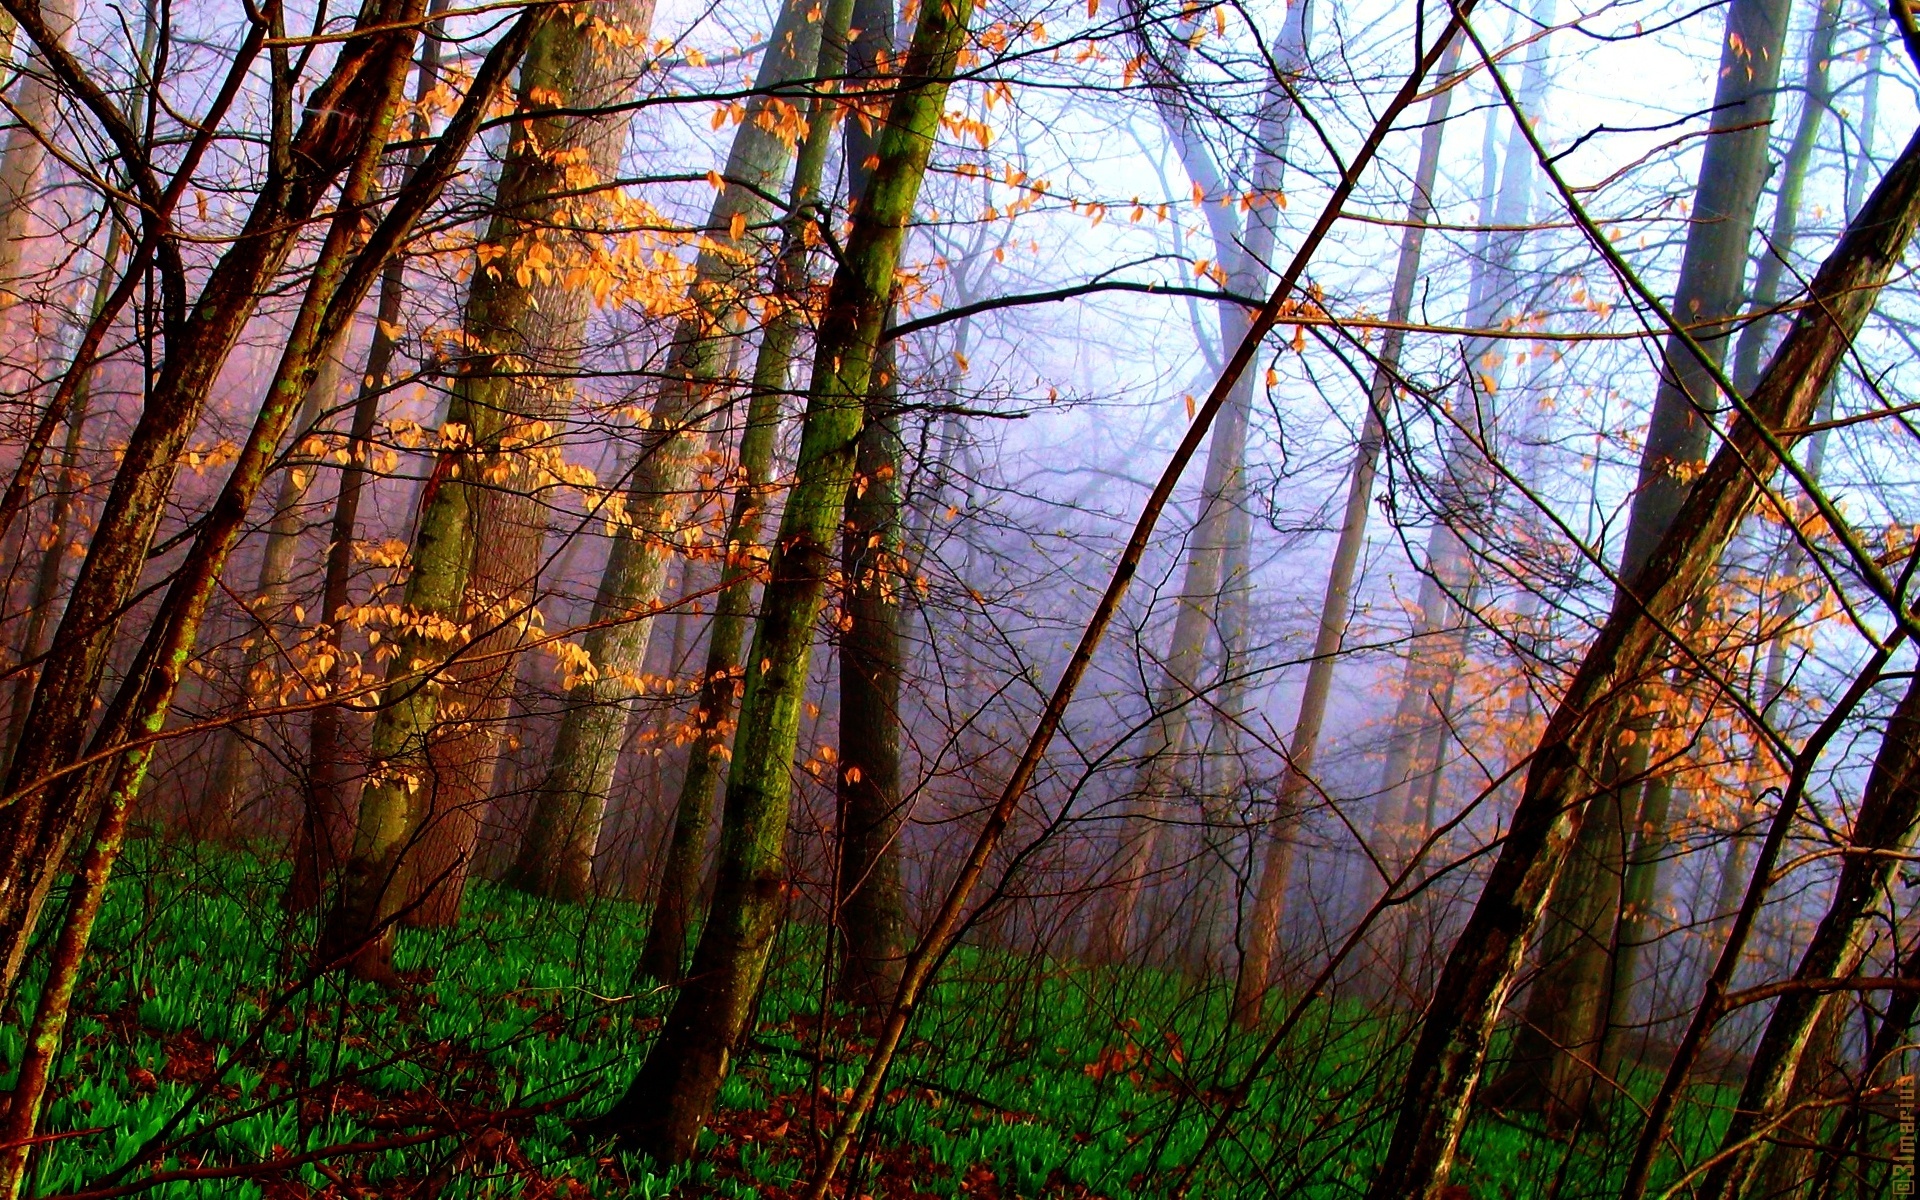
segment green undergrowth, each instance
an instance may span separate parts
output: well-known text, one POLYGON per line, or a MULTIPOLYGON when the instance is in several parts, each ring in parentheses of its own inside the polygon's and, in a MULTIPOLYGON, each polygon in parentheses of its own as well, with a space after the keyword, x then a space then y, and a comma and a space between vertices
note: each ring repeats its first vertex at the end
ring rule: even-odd
MULTIPOLYGON (((741 1048, 697 1164, 671 1171, 574 1135, 569 1122, 604 1110, 627 1085, 671 998, 635 976, 643 913, 623 901, 559 907, 476 882, 458 928, 402 932, 396 958, 404 989, 303 977, 311 918, 289 922, 277 903, 285 872, 263 858, 151 842, 136 843, 110 893, 42 1129, 55 1137, 38 1152, 35 1194, 44 1197, 189 1172, 141 1194, 158 1197, 330 1197, 793 1196, 856 1077, 869 1036, 855 1017, 822 1000, 820 930, 796 923, 783 936, 750 1044, 741 1048)), ((1169 972, 1082 969, 1031 957, 962 946, 947 963, 891 1073, 849 1196, 1148 1197, 1170 1195, 1197 1159, 1190 1196, 1358 1196, 1384 1142, 1408 1022, 1356 1003, 1316 999, 1279 1045, 1229 1030, 1224 989, 1169 972), (1237 1115, 1212 1139, 1217 1114, 1232 1104, 1237 1115)), ((1470 1195, 1509 1198, 1603 1192, 1611 1156, 1486 1118, 1469 1130, 1456 1178, 1470 1195)), ((0 1063, 17 1064, 22 1039, 17 1011, 0 1032, 0 1063)), ((29 972, 22 1000, 30 1006, 38 980, 29 972)), ((1683 1143, 1713 1134, 1682 1125, 1683 1143)))

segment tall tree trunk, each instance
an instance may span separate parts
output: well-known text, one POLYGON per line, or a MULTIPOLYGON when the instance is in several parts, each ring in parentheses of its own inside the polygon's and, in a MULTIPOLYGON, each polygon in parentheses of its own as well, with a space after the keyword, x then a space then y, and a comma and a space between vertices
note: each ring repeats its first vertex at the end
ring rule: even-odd
MULTIPOLYGON (((373 459, 372 435, 378 419, 380 401, 392 385, 391 374, 406 292, 407 256, 396 253, 383 270, 369 350, 349 424, 346 461, 341 466, 330 527, 320 610, 324 693, 337 694, 347 678, 343 634, 350 600, 360 504, 373 459)), ((303 912, 319 905, 350 849, 357 806, 346 767, 347 747, 344 710, 334 705, 321 705, 311 715, 302 819, 295 835, 292 876, 284 901, 289 912, 303 912)), ((417 107, 438 85, 442 45, 440 21, 428 23, 419 58, 414 97, 417 107)), ((408 152, 404 177, 409 183, 425 158, 425 146, 417 142, 408 152)), ((429 0, 429 16, 438 17, 452 0, 429 0)), ((413 133, 418 137, 428 132, 425 119, 416 115, 413 133)))
MULTIPOLYGON (((76 829, 82 780, 59 773, 79 756, 120 615, 139 585, 155 530, 167 506, 181 450, 236 340, 319 203, 360 154, 374 122, 382 120, 396 38, 410 42, 423 0, 386 0, 363 9, 360 28, 379 30, 347 39, 330 75, 309 94, 300 128, 274 154, 258 199, 232 245, 208 274, 198 299, 166 324, 164 364, 142 406, 48 655, 3 790, 10 803, 0 810, 0 941, 10 954, 0 972, 0 993, 10 992, 32 927, 76 829)), ((263 39, 263 26, 255 26, 241 52, 249 59, 263 39)), ((166 291, 180 291, 181 276, 167 269, 166 291)), ((162 245, 158 253, 163 266, 178 254, 162 245)), ((150 229, 149 239, 169 236, 150 229)))
MULTIPOLYGON (((1350 475, 1346 501, 1320 613, 1315 645, 1296 720, 1286 748, 1286 766, 1276 804, 1279 814, 1268 837, 1245 952, 1236 981, 1233 1016, 1243 1028, 1257 1023, 1277 952, 1290 860, 1291 836, 1282 826, 1304 807, 1334 674, 1347 626, 1354 578, 1365 539, 1379 454, 1384 442, 1387 416, 1397 384, 1405 331, 1392 328, 1384 337, 1368 392, 1366 409, 1350 475)), ((1388 306, 1387 322, 1404 324, 1410 315, 1443 139, 1455 89, 1449 87, 1430 100, 1388 306)), ((1451 76, 1459 63, 1460 39, 1456 37, 1435 70, 1442 79, 1451 76)))
MULTIPOLYGON (((1232 512, 1231 501, 1240 491, 1254 379, 1243 375, 1212 433, 1195 522, 1187 542, 1185 568, 1167 655, 1153 699, 1154 709, 1126 827, 1122 831, 1121 862, 1094 931, 1093 956, 1117 962, 1128 950, 1136 912, 1167 810, 1178 792, 1180 760, 1190 748, 1194 706, 1205 690, 1201 675, 1221 593, 1232 512)), ((1310 0, 1293 2, 1271 49, 1281 77, 1268 83, 1258 117, 1249 186, 1263 202, 1250 208, 1244 231, 1224 201, 1231 188, 1172 90, 1179 86, 1175 66, 1154 66, 1156 48, 1148 46, 1149 79, 1157 107, 1190 177, 1206 198, 1205 209, 1218 260, 1227 265, 1228 287, 1238 295, 1262 293, 1275 238, 1281 175, 1295 105, 1290 90, 1305 67, 1310 28, 1310 0)), ((1249 327, 1250 314, 1239 304, 1220 305, 1221 346, 1237 345, 1249 327)))
POLYGON ((555 8, 544 14, 521 69, 518 103, 523 110, 560 109, 560 113, 514 125, 485 242, 499 254, 475 269, 463 320, 466 351, 449 404, 444 444, 422 495, 406 595, 410 627, 397 635, 384 702, 372 730, 371 761, 349 858, 321 940, 321 962, 347 962, 364 978, 389 979, 393 924, 464 879, 468 781, 436 778, 432 747, 444 718, 464 721, 467 705, 497 689, 453 657, 475 660, 484 674, 489 639, 518 636, 523 612, 498 611, 487 592, 525 587, 527 548, 517 531, 497 561, 489 543, 487 573, 472 587, 480 539, 506 537, 502 528, 530 522, 527 497, 508 497, 526 460, 523 444, 570 404, 571 390, 548 381, 565 378, 579 360, 592 301, 571 261, 573 238, 592 239, 605 224, 609 187, 626 144, 628 114, 599 111, 624 99, 640 72, 653 9, 648 0, 597 0, 585 14, 555 8), (415 673, 434 663, 444 667, 423 678, 415 673))
MULTIPOLYGON (((1772 616, 1778 630, 1769 646, 1763 675, 1762 712, 1772 715, 1786 685, 1792 621, 1816 601, 1817 592, 1796 582, 1808 565, 1807 551, 1800 539, 1789 533, 1779 575, 1787 582, 1776 599, 1772 616)), ((1845 195, 1845 212, 1850 221, 1858 211, 1865 193, 1865 181, 1872 164, 1872 146, 1877 120, 1884 41, 1873 37, 1866 67, 1866 80, 1858 129, 1860 152, 1851 158, 1845 195)), ((1733 812, 1734 822, 1721 866, 1715 913, 1731 914, 1745 889, 1753 840, 1744 830, 1755 811, 1744 803, 1733 812)), ((1775 303, 1798 219, 1797 209, 1785 215, 1777 208, 1770 254, 1763 257, 1755 288, 1755 307, 1775 303), (1783 241, 1782 215, 1792 222, 1783 241), (1774 281, 1769 291, 1766 276, 1771 267, 1774 281)), ((1734 382, 1740 387, 1749 341, 1753 342, 1755 364, 1765 351, 1764 342, 1772 321, 1758 320, 1749 325, 1736 349, 1734 382)), ((1820 97, 1819 114, 1831 100, 1830 73, 1822 61, 1818 75, 1812 72, 1814 47, 1809 46, 1808 107, 1801 116, 1803 125, 1820 97)), ((1821 430, 1811 439, 1805 460, 1811 478, 1820 479, 1829 431, 1821 430)), ((1816 421, 1832 410, 1831 388, 1816 412, 1816 421)), ((1791 162, 1780 192, 1785 197, 1791 176, 1791 162)), ((1819 22, 1833 19, 1828 7, 1822 6, 1819 22)), ((1830 52, 1832 32, 1825 35, 1830 52)))
MULTIPOLYGON (((1641 717, 1608 776, 1606 819, 1585 820, 1572 865, 1552 892, 1542 957, 1509 1070, 1497 1089, 1504 1105, 1537 1109, 1561 1126, 1581 1119, 1593 1099, 1599 1047, 1605 1036, 1613 955, 1626 868, 1626 830, 1636 819, 1654 724, 1641 717)), ((1692 326, 1694 343, 1716 364, 1723 360, 1743 295, 1748 245, 1767 171, 1768 140, 1791 0, 1733 0, 1727 11, 1718 83, 1672 310, 1692 326)), ((1618 572, 1623 581, 1635 581, 1674 519, 1707 449, 1708 415, 1721 408, 1711 372, 1676 335, 1668 337, 1618 572)))
MULTIPOLYGON (((20 664, 29 665, 45 651, 44 642, 64 575, 72 526, 83 482, 79 466, 90 409, 93 371, 89 369, 80 381, 66 413, 66 430, 48 524, 46 545, 36 569, 18 655, 20 664)), ((0 748, 0 763, 11 760, 16 738, 25 725, 38 672, 24 669, 13 682, 4 748, 0 748)), ((111 220, 92 302, 92 315, 97 317, 105 304, 124 248, 121 223, 111 220)))
MULTIPOLYGON (((41 181, 48 143, 55 140, 55 91, 43 76, 44 65, 35 63, 35 69, 19 73, 17 88, 9 103, 13 123, 0 150, 0 310, 10 307, 21 298, 18 288, 22 253, 29 238, 35 193, 41 181)), ((64 43, 76 21, 76 0, 41 0, 40 14, 49 31, 64 43)), ((10 43, 14 33, 9 20, 6 40, 10 43)))
MULTIPOLYGON (((842 998, 870 1015, 880 1013, 897 990, 906 941, 904 902, 897 846, 901 818, 899 694, 902 668, 899 595, 903 542, 895 343, 888 339, 877 350, 857 449, 853 480, 846 495, 841 550, 843 612, 840 643, 839 765, 836 781, 835 910, 844 957, 837 987, 842 998)), ((855 85, 875 89, 890 77, 895 38, 893 0, 856 0, 852 19, 862 36, 850 49, 849 74, 855 85)), ((845 161, 849 197, 864 194, 879 138, 856 122, 847 131, 845 161)))
MULTIPOLYGON (((242 659, 240 718, 219 735, 207 789, 190 806, 190 829, 197 838, 222 841, 234 833, 234 820, 255 789, 257 777, 252 748, 252 730, 244 715, 266 702, 272 691, 271 665, 279 644, 278 633, 289 617, 291 569, 304 526, 302 510, 318 465, 296 454, 286 464, 262 554, 256 585, 246 607, 258 626, 242 659)), ((292 421, 295 438, 312 429, 324 406, 330 406, 341 386, 341 365, 338 355, 327 355, 292 421)))
MULTIPOLYGON (((1781 285, 1796 239, 1804 184, 1831 97, 1830 64, 1843 7, 1841 0, 1819 0, 1805 50, 1801 110, 1780 170, 1768 244, 1760 256, 1748 308, 1758 314, 1741 332, 1735 344, 1731 375, 1735 387, 1749 392, 1758 378, 1776 320, 1766 312, 1780 301, 1781 285)), ((1653 914, 1662 893, 1661 878, 1671 847, 1673 780, 1669 774, 1658 774, 1646 781, 1627 859, 1620 923, 1611 973, 1609 1031, 1603 1042, 1602 1077, 1615 1078, 1628 1047, 1614 1032, 1627 1026, 1645 952, 1654 934, 1653 914)), ((1762 712, 1771 716, 1783 684, 1788 622, 1800 590, 1789 583, 1777 599, 1774 618, 1782 628, 1772 641, 1766 660, 1762 712)), ((1789 581, 1805 567, 1804 547, 1790 532, 1782 572, 1789 581)), ((1810 479, 1819 480, 1828 431, 1822 429, 1810 440, 1807 462, 1810 479)), ((1822 421, 1831 407, 1831 388, 1815 416, 1822 421)), ((1857 209, 1857 190, 1846 210, 1849 216, 1857 209)), ((1732 847, 1745 844, 1736 831, 1732 847)))
POLYGON ((843 999, 870 1014, 882 1014, 897 990, 906 950, 905 905, 898 850, 902 819, 899 706, 902 665, 899 592, 903 588, 900 461, 892 343, 882 348, 867 400, 866 423, 859 438, 854 479, 847 496, 842 542, 844 624, 840 647, 837 908, 845 955, 838 988, 843 999))
POLYGON ((907 232, 972 11, 969 0, 934 0, 925 4, 884 120, 869 184, 857 205, 821 320, 793 490, 787 500, 754 639, 731 763, 714 900, 687 979, 635 1082, 602 1123, 662 1161, 679 1162, 690 1156, 745 1027, 783 907, 790 776, 809 671, 814 626, 829 578, 838 564, 835 548, 863 419, 863 410, 907 232))
MULTIPOLYGON (((702 881, 717 788, 724 769, 736 706, 744 685, 741 668, 742 641, 751 612, 782 401, 789 391, 793 354, 802 329, 801 299, 809 283, 808 260, 822 210, 819 194, 838 108, 824 93, 809 101, 807 133, 797 155, 767 321, 755 363, 737 463, 737 483, 725 538, 726 560, 694 716, 694 733, 676 804, 674 824, 642 955, 642 968, 661 981, 678 981, 702 881)), ((817 75, 823 81, 842 73, 854 0, 833 0, 824 12, 817 75)))
MULTIPOLYGON (((1797 984, 1854 976, 1865 956, 1870 922, 1886 892, 1900 858, 1909 851, 1920 815, 1920 678, 1915 678, 1890 718, 1855 821, 1833 896, 1792 977, 1797 984)), ((1760 1156, 1743 1144, 1777 1115, 1793 1090, 1810 1042, 1824 1012, 1836 1002, 1836 993, 1809 989, 1782 995, 1755 1050, 1738 1101, 1720 1141, 1721 1160, 1706 1172, 1695 1193, 1702 1200, 1741 1196, 1760 1156)))
POLYGON ((795 107, 806 91, 794 84, 813 75, 819 54, 820 8, 809 0, 784 0, 743 121, 737 129, 704 232, 709 244, 698 256, 686 314, 675 330, 626 498, 626 521, 618 532, 595 598, 591 630, 581 642, 592 662, 590 676, 570 689, 550 768, 536 790, 527 834, 511 880, 534 894, 575 901, 588 895, 594 854, 635 690, 632 681, 643 661, 680 525, 688 511, 694 471, 709 420, 725 397, 724 375, 730 343, 743 333, 756 233, 749 230, 767 220, 767 196, 785 173, 793 150, 775 113, 795 107))
POLYGON ((1920 222, 1920 137, 1916 137, 1878 185, 1873 196, 1811 283, 1812 306, 1802 310, 1719 452, 1707 464, 1661 542, 1616 602, 1540 739, 1498 858, 1447 963, 1424 1018, 1405 1077, 1390 1147, 1368 1193, 1370 1200, 1429 1200, 1444 1186, 1501 1007, 1517 976, 1524 946, 1581 827, 1590 788, 1630 709, 1637 687, 1657 671, 1664 628, 1697 597, 1728 539, 1757 494, 1752 463, 1774 463, 1775 447, 1792 448, 1794 430, 1808 419, 1920 222))

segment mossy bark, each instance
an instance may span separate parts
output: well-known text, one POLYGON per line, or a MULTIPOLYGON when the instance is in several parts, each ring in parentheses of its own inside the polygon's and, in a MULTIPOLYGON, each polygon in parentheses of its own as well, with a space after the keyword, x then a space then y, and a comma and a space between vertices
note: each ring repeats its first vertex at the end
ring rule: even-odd
MULTIPOLYGON (((726 559, 694 715, 694 732, 675 807, 675 819, 643 950, 642 968, 655 979, 677 982, 683 965, 713 825, 717 787, 723 775, 738 702, 743 689, 742 646, 765 551, 763 529, 782 403, 788 394, 794 351, 802 329, 802 302, 808 283, 808 261, 821 211, 819 193, 838 115, 836 104, 823 94, 809 103, 808 131, 797 155, 767 321, 755 362, 737 463, 737 482, 725 540, 726 559)), ((823 16, 818 75, 823 81, 841 73, 854 0, 832 0, 823 16)))
POLYGON ((1392 1140, 1368 1192, 1370 1200, 1428 1200, 1445 1186, 1497 1018, 1518 974, 1523 951, 1582 824, 1605 758, 1629 714, 1636 692, 1656 670, 1668 627, 1697 597, 1758 490, 1753 463, 1775 463, 1775 446, 1789 451, 1843 358, 1920 223, 1920 136, 1897 159, 1810 285, 1812 303, 1803 309, 1728 433, 1726 442, 1707 464, 1640 574, 1630 578, 1550 719, 1530 762, 1527 780, 1486 885, 1450 954, 1423 1021, 1404 1077, 1392 1140))
POLYGON ((714 900, 686 980, 637 1078, 600 1125, 662 1160, 678 1162, 690 1156, 747 1022, 783 908, 791 774, 810 662, 815 621, 837 565, 836 548, 878 345, 892 300, 896 270, 973 7, 967 0, 934 0, 924 6, 876 147, 874 172, 856 210, 820 325, 794 484, 783 513, 771 573, 757 622, 730 769, 714 900))
POLYGON ((579 901, 592 891, 592 863, 633 699, 667 572, 693 497, 694 474, 710 420, 724 405, 729 391, 724 378, 732 343, 742 335, 748 297, 758 280, 752 266, 768 208, 765 196, 777 186, 794 152, 781 121, 808 93, 798 82, 813 75, 818 59, 822 10, 813 0, 785 0, 723 172, 723 183, 710 210, 685 317, 677 324, 626 495, 626 512, 595 597, 591 632, 582 640, 595 674, 570 690, 549 770, 537 788, 528 829, 509 882, 534 894, 579 901))

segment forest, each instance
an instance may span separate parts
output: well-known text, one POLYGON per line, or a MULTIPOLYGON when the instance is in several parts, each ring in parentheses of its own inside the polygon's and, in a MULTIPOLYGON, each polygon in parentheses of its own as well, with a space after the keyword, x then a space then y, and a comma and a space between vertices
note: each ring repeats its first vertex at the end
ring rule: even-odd
POLYGON ((780 1200, 1864 1200, 1915 1194, 1920 944, 1920 531, 1920 354, 1920 12, 1903 0, 0 0, 0 1200, 576 1200, 672 1196, 780 1200))

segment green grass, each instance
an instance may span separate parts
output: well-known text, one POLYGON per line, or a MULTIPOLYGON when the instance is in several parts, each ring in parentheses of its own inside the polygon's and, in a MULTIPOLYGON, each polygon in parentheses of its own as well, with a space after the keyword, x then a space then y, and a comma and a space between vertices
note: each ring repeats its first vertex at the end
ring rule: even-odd
MULTIPOLYGON (((796 924, 785 934, 760 1007, 758 1032, 727 1081, 701 1163, 672 1172, 575 1138, 567 1121, 601 1111, 627 1085, 670 998, 633 982, 643 915, 625 902, 584 909, 541 904, 507 890, 475 883, 458 929, 402 933, 396 964, 413 985, 401 994, 329 978, 288 996, 309 931, 279 917, 280 869, 254 858, 148 842, 135 845, 110 895, 43 1130, 64 1136, 38 1153, 38 1196, 96 1187, 172 1122, 161 1172, 253 1164, 347 1144, 416 1139, 253 1178, 181 1180, 144 1193, 168 1198, 415 1194, 429 1180, 446 1196, 792 1196, 859 1067, 859 1024, 832 1006, 820 1020, 820 931, 796 924), (497 1133, 477 1136, 477 1118, 520 1109, 497 1133), (419 1138, 465 1121, 463 1136, 419 1138)), ((860 1191, 871 1196, 1161 1196, 1200 1150, 1227 1083, 1241 1079, 1258 1042, 1226 1032, 1224 989, 1167 972, 1094 970, 962 947, 923 1006, 875 1119, 860 1191)), ((1260 1075, 1240 1116, 1204 1160, 1193 1196, 1356 1196, 1381 1149, 1408 1023, 1353 1003, 1319 1000, 1260 1075)), ((1503 1122, 1475 1121, 1456 1177, 1475 1197, 1601 1194, 1617 1151, 1566 1146, 1503 1122)), ((0 1062, 18 1062, 18 1020, 0 1032, 0 1062)), ((1711 1137, 1710 1120, 1690 1116, 1683 1143, 1711 1137)))

